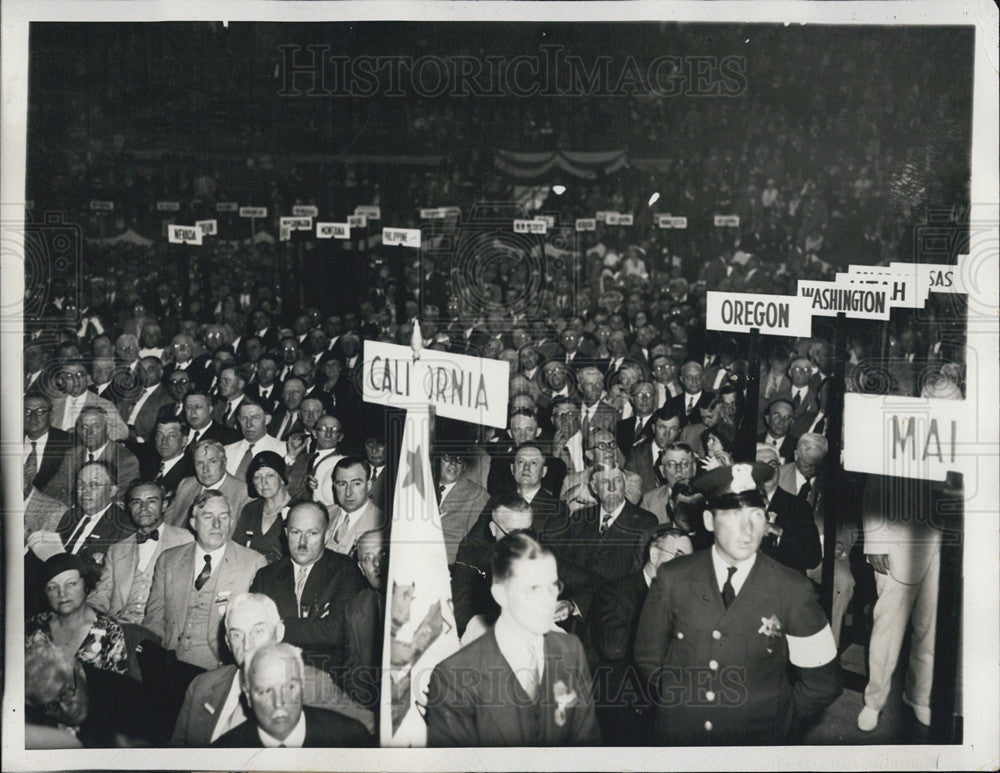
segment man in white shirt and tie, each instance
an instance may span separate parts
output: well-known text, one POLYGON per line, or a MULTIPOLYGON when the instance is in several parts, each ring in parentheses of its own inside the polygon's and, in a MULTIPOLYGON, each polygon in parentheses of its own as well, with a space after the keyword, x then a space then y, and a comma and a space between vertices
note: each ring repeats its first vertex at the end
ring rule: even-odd
POLYGON ((124 440, 128 438, 128 429, 113 403, 87 390, 89 376, 82 360, 71 360, 64 363, 59 373, 57 382, 64 395, 53 400, 52 425, 66 431, 73 431, 77 420, 84 406, 95 405, 103 408, 108 418, 108 434, 112 440, 124 440))
POLYGON ((286 451, 286 444, 267 434, 266 430, 268 417, 261 406, 246 399, 241 402, 237 412, 237 420, 242 439, 225 446, 226 464, 226 471, 242 482, 252 458, 262 451, 273 451, 284 458, 286 451))
POLYGON ((795 442, 788 433, 794 419, 794 408, 788 400, 783 398, 779 398, 772 401, 767 407, 764 414, 765 431, 758 435, 758 441, 772 446, 778 450, 782 464, 790 462, 794 454, 795 442))
POLYGON ((367 461, 359 457, 344 457, 336 464, 333 473, 333 486, 337 503, 330 511, 330 520, 331 524, 326 541, 327 547, 341 554, 349 554, 358 536, 366 531, 381 528, 383 524, 383 514, 369 498, 371 478, 371 469, 367 461))

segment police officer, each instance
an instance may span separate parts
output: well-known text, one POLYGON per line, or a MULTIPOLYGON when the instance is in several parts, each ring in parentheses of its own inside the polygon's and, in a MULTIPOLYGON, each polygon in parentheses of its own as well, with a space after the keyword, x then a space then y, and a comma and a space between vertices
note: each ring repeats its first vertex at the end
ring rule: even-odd
POLYGON ((654 743, 668 745, 781 744, 796 740, 807 722, 817 717, 842 692, 841 677, 831 630, 807 579, 758 551, 768 522, 759 485, 774 473, 767 464, 757 463, 719 467, 701 475, 691 484, 706 497, 705 527, 715 535, 712 548, 662 564, 653 580, 640 618, 635 646, 635 660, 641 674, 649 680, 656 707, 654 743))

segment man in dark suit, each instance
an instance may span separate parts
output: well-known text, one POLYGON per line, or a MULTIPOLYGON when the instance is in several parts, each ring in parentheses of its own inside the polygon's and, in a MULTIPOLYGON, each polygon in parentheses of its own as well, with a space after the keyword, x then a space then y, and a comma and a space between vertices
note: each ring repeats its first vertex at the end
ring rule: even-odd
POLYGON ((586 620, 593 594, 607 581, 616 580, 639 570, 643 562, 643 551, 648 537, 658 525, 655 515, 629 502, 625 496, 625 474, 621 469, 598 464, 591 471, 589 481, 593 493, 599 504, 579 510, 571 515, 565 539, 561 541, 558 553, 562 562, 574 570, 573 576, 567 575, 566 597, 573 605, 572 613, 586 620))
POLYGON ((774 473, 768 465, 756 463, 717 468, 698 477, 693 484, 708 499, 704 522, 716 539, 712 548, 661 565, 651 586, 641 615, 635 643, 635 659, 641 675, 650 682, 657 705, 653 741, 658 745, 782 744, 796 739, 807 723, 817 717, 841 692, 840 670, 832 634, 808 580, 758 551, 768 523, 759 486, 774 473))
POLYGON ((633 415, 626 419, 621 419, 616 426, 616 439, 620 449, 629 449, 653 438, 653 429, 652 416, 656 409, 657 394, 655 385, 651 382, 640 382, 634 388, 630 397, 633 409, 633 415))
POLYGON ((233 429, 237 429, 237 410, 245 398, 244 390, 246 379, 242 368, 235 366, 226 366, 219 372, 218 393, 221 399, 214 407, 212 413, 212 421, 222 426, 233 429))
POLYGON ((172 401, 160 407, 158 416, 170 416, 184 419, 184 398, 193 387, 193 383, 189 375, 184 370, 177 370, 165 378, 166 388, 172 401))
POLYGON ((361 723, 338 713, 303 705, 305 664, 298 649, 281 641, 259 648, 241 671, 241 687, 254 716, 221 736, 211 745, 219 747, 249 748, 356 747, 371 745, 371 736, 361 723))
POLYGON ((671 524, 661 524, 652 534, 646 547, 646 560, 641 570, 620 580, 608 583, 594 596, 588 621, 591 642, 600 661, 595 671, 595 699, 603 743, 609 746, 649 745, 652 726, 652 714, 645 686, 635 670, 633 650, 638 620, 650 585, 660 565, 676 557, 693 553, 693 548, 689 537, 671 524))
POLYGON ((73 499, 73 492, 78 472, 86 461, 103 461, 114 470, 117 483, 122 493, 139 475, 139 466, 135 455, 122 445, 108 438, 108 416, 100 406, 84 406, 76 423, 74 446, 65 456, 59 470, 49 483, 45 492, 70 506, 73 499))
POLYGON ((776 398, 766 407, 764 415, 765 431, 758 435, 758 442, 773 446, 777 451, 781 459, 782 465, 793 460, 796 442, 789 433, 794 417, 794 408, 791 402, 782 398, 776 398))
POLYGON ((193 450, 196 444, 202 440, 213 440, 225 445, 239 441, 243 437, 238 430, 223 426, 213 421, 212 416, 212 400, 205 391, 191 391, 184 397, 184 413, 189 429, 186 445, 189 455, 193 450))
POLYGON ((170 416, 161 417, 156 421, 152 444, 143 444, 139 458, 139 479, 155 481, 164 489, 164 507, 168 506, 178 486, 183 479, 196 474, 192 457, 184 453, 187 426, 182 418, 170 416))
POLYGON ((388 535, 383 529, 363 533, 358 539, 356 547, 358 565, 368 584, 347 603, 344 612, 344 659, 342 683, 350 697, 375 712, 377 718, 380 704, 382 650, 385 616, 385 573, 388 567, 388 535))
POLYGON ((492 566, 492 594, 501 610, 496 626, 436 666, 430 678, 426 713, 428 746, 443 747, 596 745, 600 742, 590 685, 590 675, 582 645, 575 636, 552 631, 560 585, 555 557, 531 537, 517 532, 498 542, 492 566))
POLYGON ((491 496, 504 498, 513 494, 518 487, 517 477, 519 473, 514 468, 516 456, 519 449, 529 444, 538 448, 544 459, 541 471, 542 478, 539 484, 552 491, 560 491, 566 472, 566 465, 561 459, 550 456, 540 449, 549 447, 548 436, 539 429, 537 418, 527 410, 515 411, 509 420, 509 441, 503 438, 494 443, 487 443, 484 447, 490 457, 490 468, 487 478, 487 490, 491 496))
POLYGON ((778 392, 775 396, 789 401, 793 407, 793 420, 788 432, 795 442, 804 433, 810 431, 819 414, 823 409, 819 399, 819 384, 813 381, 812 362, 806 357, 799 357, 792 360, 788 369, 790 384, 778 392))
POLYGON ((299 410, 305 391, 305 386, 301 379, 293 376, 288 378, 282 386, 282 393, 281 404, 268 425, 268 434, 282 441, 286 441, 289 436, 304 431, 299 410))
POLYGON ((779 487, 778 467, 780 463, 776 449, 772 446, 760 443, 757 447, 756 460, 769 465, 775 474, 761 485, 765 500, 768 522, 761 548, 762 552, 770 556, 780 563, 803 574, 819 565, 822 557, 820 540, 811 505, 807 497, 791 494, 779 487))
POLYGON ((699 409, 709 407, 714 397, 713 393, 704 389, 704 376, 702 367, 697 361, 690 361, 682 365, 680 379, 684 391, 675 397, 670 398, 667 403, 675 414, 681 417, 682 426, 698 421, 700 417, 699 409))
POLYGON ((262 569, 253 580, 250 590, 270 597, 275 601, 285 627, 285 641, 300 647, 307 662, 321 670, 329 672, 340 666, 343 658, 343 630, 344 608, 348 601, 365 586, 363 578, 350 558, 324 548, 329 524, 329 513, 319 503, 307 502, 296 505, 289 513, 285 528, 290 552, 289 556, 262 569))
POLYGON ((24 445, 25 451, 23 461, 25 486, 32 485, 40 491, 45 489, 47 485, 57 473, 72 445, 69 433, 51 426, 52 404, 49 398, 39 392, 24 397, 24 428, 25 432, 24 445))
POLYGON ((277 359, 274 355, 265 353, 258 359, 255 378, 245 387, 245 394, 251 399, 262 406, 267 414, 273 415, 279 406, 280 387, 276 382, 278 367, 277 359))
POLYGON ((76 506, 66 510, 56 526, 55 534, 42 531, 35 531, 26 543, 31 552, 25 558, 25 572, 26 612, 30 615, 45 608, 44 588, 39 583, 41 567, 40 557, 46 545, 59 544, 64 551, 81 557, 87 571, 93 573, 95 580, 100 576, 108 549, 116 542, 135 533, 136 528, 128 514, 115 504, 118 491, 117 480, 113 467, 101 461, 85 462, 77 473, 76 487, 76 506))
POLYGON ((677 438, 681 429, 681 417, 673 412, 669 406, 655 411, 649 421, 652 426, 652 438, 633 447, 628 452, 625 469, 637 473, 641 478, 643 496, 663 484, 658 472, 658 467, 664 452, 677 438))
POLYGON ((581 431, 585 438, 593 429, 602 428, 614 433, 620 415, 616 408, 602 397, 604 390, 604 379, 600 371, 595 367, 585 367, 578 372, 578 384, 581 400, 581 431))

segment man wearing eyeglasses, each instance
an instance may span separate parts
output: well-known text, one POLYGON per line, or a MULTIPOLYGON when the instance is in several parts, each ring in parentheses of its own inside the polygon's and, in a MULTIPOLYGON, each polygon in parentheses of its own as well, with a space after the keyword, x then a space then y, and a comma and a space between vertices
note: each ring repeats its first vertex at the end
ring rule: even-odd
POLYGON ((642 498, 641 507, 653 513, 661 524, 672 523, 670 504, 674 487, 680 483, 689 481, 694 475, 696 471, 695 457, 692 449, 684 443, 672 442, 663 449, 658 467, 659 473, 665 483, 647 492, 642 498))
MULTIPOLYGON (((198 675, 188 686, 169 745, 184 747, 202 747, 207 746, 247 719, 246 709, 240 697, 239 670, 259 648, 281 641, 284 636, 284 627, 274 602, 264 594, 242 593, 233 598, 227 610, 224 624, 225 640, 235 662, 198 675)), ((371 732, 374 728, 372 714, 354 703, 333 683, 328 674, 306 665, 303 674, 303 704, 338 711, 362 722, 371 732)))
MULTIPOLYGON (((603 429, 596 429, 583 439, 587 466, 579 472, 567 474, 559 498, 567 504, 568 511, 572 513, 582 508, 596 504, 597 500, 594 496, 589 484, 590 473, 594 466, 600 464, 619 467, 624 466, 625 458, 611 432, 603 429)), ((625 469, 624 473, 626 482, 625 487, 626 499, 633 504, 638 504, 642 497, 642 480, 638 473, 625 469)))
POLYGON ((650 586, 660 565, 677 557, 694 552, 690 538, 671 524, 661 524, 651 535, 645 549, 645 561, 641 570, 619 581, 606 583, 594 597, 588 621, 593 645, 600 662, 595 672, 595 701, 604 744, 610 746, 649 745, 652 715, 644 686, 635 669, 633 649, 639 617, 650 586))
POLYGON ((489 495, 485 489, 465 476, 466 463, 464 455, 451 451, 447 451, 437 455, 437 489, 438 503, 448 565, 454 564, 460 542, 464 538, 478 518, 489 500, 489 495))
POLYGON ((305 502, 294 506, 289 513, 285 526, 290 555, 261 569, 254 578, 250 590, 271 597, 277 606, 285 629, 285 640, 303 649, 303 655, 309 664, 328 672, 340 667, 343 657, 343 623, 344 609, 348 601, 365 586, 364 579, 350 558, 324 547, 331 520, 328 511, 319 503, 305 502))
POLYGON ((794 409, 792 404, 789 400, 782 398, 777 398, 771 401, 765 410, 763 418, 766 430, 758 435, 757 441, 772 446, 776 449, 783 464, 793 459, 796 442, 789 433, 794 419, 794 409))
MULTIPOLYGON (((762 551, 779 562, 803 574, 821 562, 821 551, 819 533, 813 517, 813 509, 807 498, 794 495, 779 486, 779 462, 777 451, 770 445, 758 443, 755 460, 770 465, 774 474, 762 484, 768 522, 761 546, 762 551)), ((835 636, 840 629, 837 625, 835 636)))
POLYGON ((74 430, 78 417, 85 406, 96 406, 103 409, 108 419, 108 435, 112 440, 119 441, 126 440, 129 435, 128 429, 114 404, 108 400, 100 397, 87 389, 89 382, 89 375, 82 360, 69 360, 63 364, 57 377, 57 385, 63 394, 52 401, 52 424, 58 428, 67 431, 74 430))
POLYGON ((628 501, 625 492, 625 474, 620 468, 598 464, 591 470, 589 484, 598 504, 581 509, 572 515, 559 555, 567 585, 565 597, 573 606, 571 613, 586 621, 592 596, 606 582, 620 579, 640 569, 643 563, 643 550, 648 536, 657 526, 656 516, 628 501))
POLYGON ((58 471, 71 445, 71 437, 69 433, 52 426, 52 401, 42 394, 31 394, 24 398, 24 449, 23 462, 25 487, 32 486, 39 491, 43 491, 58 471))
POLYGON ((818 414, 823 410, 818 400, 818 385, 813 378, 813 364, 808 357, 799 357, 792 360, 788 368, 788 375, 791 383, 775 395, 776 398, 781 398, 789 401, 793 408, 793 418, 788 434, 796 441, 804 433, 810 430, 818 414))
POLYGON ((386 606, 385 593, 385 576, 388 570, 388 533, 384 530, 372 530, 361 535, 356 543, 357 563, 368 584, 344 606, 344 660, 341 680, 344 688, 352 698, 378 715, 381 690, 381 658, 386 606))

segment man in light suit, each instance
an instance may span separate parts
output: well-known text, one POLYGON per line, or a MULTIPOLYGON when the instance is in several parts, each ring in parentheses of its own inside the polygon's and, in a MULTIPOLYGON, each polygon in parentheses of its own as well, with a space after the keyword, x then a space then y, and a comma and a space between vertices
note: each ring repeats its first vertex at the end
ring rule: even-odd
POLYGON ((347 456, 336 463, 333 473, 333 487, 337 503, 330 511, 330 528, 327 533, 326 546, 334 551, 345 555, 350 553, 359 535, 367 531, 381 528, 384 524, 383 514, 369 498, 371 469, 366 460, 359 457, 347 456))
POLYGON ((304 705, 305 665, 298 649, 284 642, 265 645, 258 649, 240 670, 241 688, 253 715, 218 738, 212 745, 220 747, 245 748, 358 747, 371 745, 371 736, 362 723, 338 713, 304 705))
POLYGON ((114 469, 120 492, 124 492, 131 483, 138 477, 139 465, 135 455, 118 443, 108 439, 109 417, 102 407, 91 405, 82 409, 76 423, 74 446, 66 455, 59 470, 46 486, 45 493, 71 505, 75 479, 83 464, 88 461, 101 461, 114 469))
POLYGON ((308 663, 328 673, 341 665, 343 653, 343 618, 345 605, 364 585, 364 580, 353 561, 346 556, 325 548, 326 534, 330 524, 326 508, 319 503, 305 502, 295 505, 289 512, 285 526, 290 555, 264 568, 256 575, 250 588, 251 592, 262 593, 273 599, 278 608, 285 630, 285 640, 303 649, 303 655, 308 663))
POLYGON ((613 433, 621 416, 616 408, 602 398, 604 390, 604 383, 602 373, 595 367, 585 367, 579 371, 578 383, 581 399, 581 430, 585 438, 592 429, 600 427, 613 433))
POLYGON ((116 542, 108 550, 99 582, 88 596, 87 603, 96 610, 103 612, 121 623, 141 624, 145 615, 145 609, 156 561, 163 551, 191 542, 193 538, 189 531, 163 524, 162 514, 164 491, 157 483, 139 482, 132 485, 124 498, 137 533, 116 542))
POLYGON ((174 499, 168 507, 164 521, 173 526, 183 526, 188 520, 192 504, 200 494, 208 490, 220 490, 228 502, 235 519, 249 500, 246 484, 225 472, 225 448, 216 440, 203 440, 198 442, 193 452, 195 471, 195 475, 186 478, 178 485, 174 499))
POLYGON ((465 477, 466 461, 463 455, 450 451, 446 451, 437 456, 437 465, 438 478, 436 490, 448 564, 454 564, 459 544, 478 518, 489 499, 487 490, 465 477))
POLYGON ((858 717, 858 728, 866 732, 874 729, 890 693, 892 677, 908 627, 911 631, 909 658, 902 697, 903 702, 910 706, 920 724, 929 725, 931 721, 930 699, 933 674, 939 581, 941 529, 934 519, 939 492, 928 482, 912 479, 870 476, 862 500, 866 560, 874 570, 878 596, 873 613, 873 627, 869 644, 869 680, 864 693, 864 706, 858 717))
MULTIPOLYGON (((271 599, 261 594, 242 593, 234 597, 228 606, 225 617, 225 640, 235 662, 206 672, 195 677, 188 687, 170 741, 170 746, 205 747, 247 719, 249 711, 240 689, 239 670, 259 648, 284 639, 284 628, 277 608, 271 599)), ((303 685, 303 703, 308 706, 338 711, 363 723, 370 733, 375 730, 372 712, 356 704, 333 682, 328 674, 306 664, 303 685)))
POLYGON ((436 666, 430 678, 426 714, 428 747, 454 747, 596 745, 600 742, 590 683, 590 674, 583 648, 576 636, 552 630, 561 585, 554 555, 524 533, 514 533, 497 542, 491 591, 501 610, 498 621, 490 630, 436 666))
POLYGON ((195 498, 189 523, 195 534, 194 542, 164 551, 156 562, 143 625, 159 637, 164 648, 175 651, 178 660, 206 669, 213 669, 222 664, 219 645, 220 623, 229 601, 237 594, 248 590, 256 572, 266 564, 266 559, 258 553, 233 543, 229 538, 232 528, 232 517, 229 505, 221 491, 209 489, 195 498))
POLYGON ((52 425, 65 431, 73 430, 83 407, 90 405, 102 408, 108 418, 108 436, 114 441, 124 441, 129 437, 128 429, 113 403, 87 390, 89 376, 82 361, 78 360, 70 360, 63 364, 57 378, 57 384, 63 393, 52 400, 52 425))

